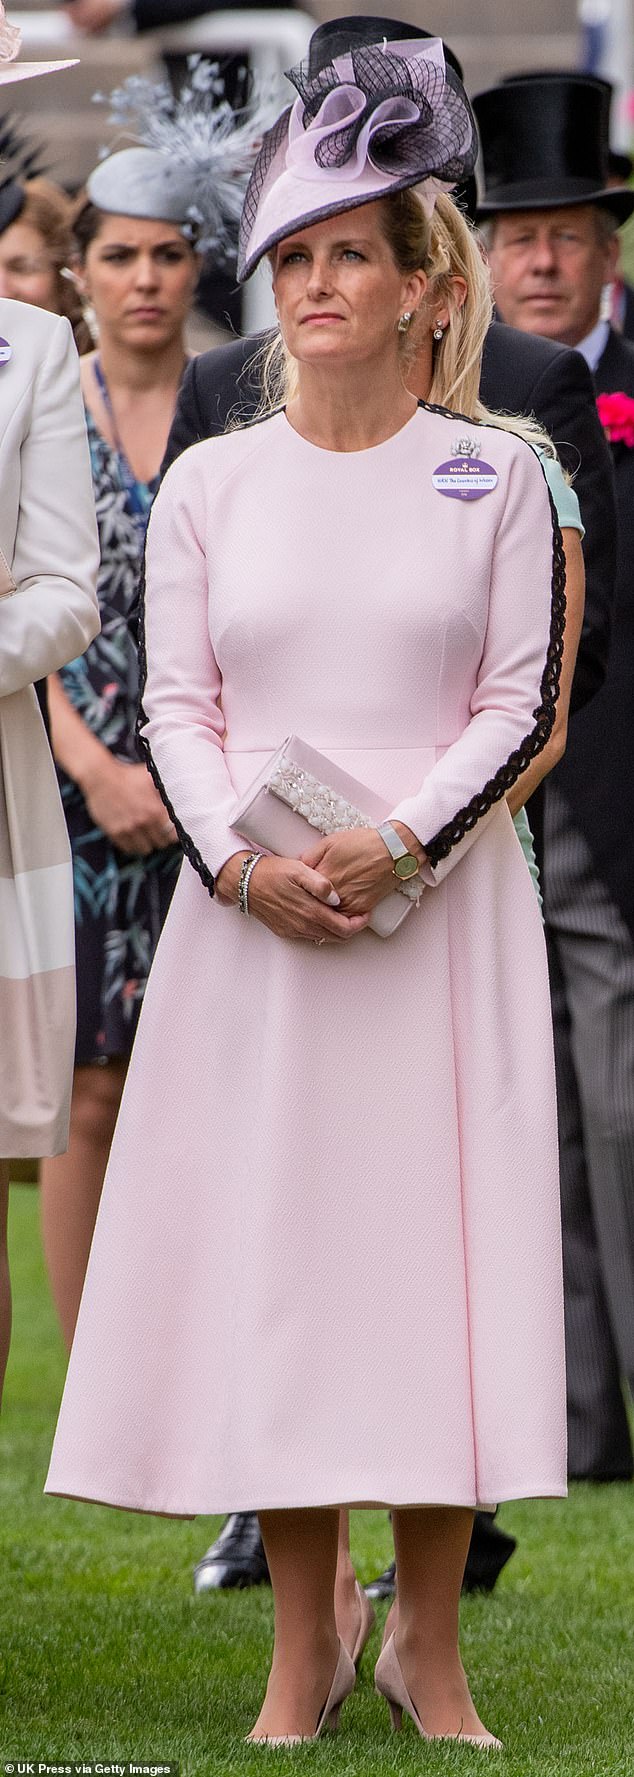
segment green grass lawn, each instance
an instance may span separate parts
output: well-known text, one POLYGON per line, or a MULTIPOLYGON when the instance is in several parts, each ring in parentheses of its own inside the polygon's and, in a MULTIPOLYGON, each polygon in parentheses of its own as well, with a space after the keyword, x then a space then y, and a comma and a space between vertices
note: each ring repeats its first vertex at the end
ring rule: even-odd
MULTIPOLYGON (((409 1723, 393 1737, 386 1706, 373 1694, 373 1655, 379 1654, 378 1632, 364 1659, 356 1693, 344 1708, 338 1737, 295 1749, 249 1748, 242 1742, 259 1708, 271 1642, 272 1608, 269 1590, 194 1598, 191 1566, 210 1540, 219 1520, 172 1522, 41 1497, 64 1370, 64 1357, 47 1290, 39 1246, 36 1190, 25 1185, 12 1189, 11 1241, 14 1288, 14 1338, 2 1424, 0 1490, 0 1776, 19 1759, 178 1761, 186 1774, 319 1771, 365 1777, 365 1773, 455 1773, 493 1767, 504 1777, 621 1777, 634 1775, 634 1492, 626 1487, 574 1488, 569 1502, 524 1503, 503 1508, 502 1522, 519 1537, 519 1549, 492 1597, 464 1601, 462 1647, 483 1718, 505 1741, 504 1754, 423 1744, 409 1723)), ((390 1551, 389 1527, 383 1514, 357 1513, 352 1522, 358 1573, 366 1580, 384 1564, 390 1551)))

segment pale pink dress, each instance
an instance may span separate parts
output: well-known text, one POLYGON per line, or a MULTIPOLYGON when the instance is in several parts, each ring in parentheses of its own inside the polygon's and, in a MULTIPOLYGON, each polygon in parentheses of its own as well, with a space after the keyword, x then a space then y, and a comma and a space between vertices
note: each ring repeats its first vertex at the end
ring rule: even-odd
POLYGON ((237 845, 231 810, 267 757, 293 730, 384 796, 436 859, 419 906, 388 941, 366 932, 341 948, 284 940, 211 897, 200 875, 185 862, 152 968, 105 1185, 46 1490, 159 1513, 190 1514, 348 1502, 488 1504, 505 1498, 566 1492, 564 1359, 554 1075, 545 948, 536 897, 505 801, 490 802, 529 755, 514 756, 549 707, 548 674, 561 625, 548 494, 539 462, 528 444, 496 428, 466 427, 499 477, 495 490, 472 502, 444 497, 431 482, 466 423, 422 406, 397 435, 375 448, 343 455, 312 446, 282 415, 192 448, 171 468, 153 509, 148 543, 146 732, 157 774, 206 871, 215 874, 237 845))

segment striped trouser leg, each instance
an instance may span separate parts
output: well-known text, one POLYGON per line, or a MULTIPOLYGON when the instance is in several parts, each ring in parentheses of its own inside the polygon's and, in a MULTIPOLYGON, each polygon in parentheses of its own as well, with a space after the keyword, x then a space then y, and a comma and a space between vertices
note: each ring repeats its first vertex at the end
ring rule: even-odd
POLYGON ((547 933, 552 992, 559 1115, 567 1352, 570 1474, 623 1477, 632 1474, 632 1452, 621 1385, 623 1379, 634 1389, 634 944, 604 884, 595 875, 585 839, 574 826, 557 788, 549 785, 546 815, 547 933))

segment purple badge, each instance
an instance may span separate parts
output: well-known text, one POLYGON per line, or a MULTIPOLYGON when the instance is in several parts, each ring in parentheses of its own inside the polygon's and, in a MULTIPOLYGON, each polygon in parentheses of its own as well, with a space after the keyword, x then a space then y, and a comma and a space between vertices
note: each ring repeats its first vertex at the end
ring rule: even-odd
POLYGON ((0 337, 0 366, 9 362, 12 356, 12 348, 9 342, 5 339, 0 337))
POLYGON ((470 457, 456 457, 438 466, 432 476, 432 483, 435 489, 448 497, 464 500, 478 499, 494 490, 498 483, 498 476, 493 467, 487 463, 475 460, 470 457))
POLYGON ((479 440, 468 435, 462 435, 451 445, 452 459, 438 466, 432 476, 432 483, 435 489, 448 497, 464 500, 473 500, 493 491, 498 483, 498 475, 491 465, 479 460, 482 446, 479 440))

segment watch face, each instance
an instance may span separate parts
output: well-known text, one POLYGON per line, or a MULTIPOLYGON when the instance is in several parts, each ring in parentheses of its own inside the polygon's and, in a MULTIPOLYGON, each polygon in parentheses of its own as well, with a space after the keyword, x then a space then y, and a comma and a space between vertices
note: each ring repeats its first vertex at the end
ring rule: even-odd
POLYGON ((396 875, 402 880, 408 879, 418 873, 418 863, 415 857, 411 854, 406 854, 395 861, 394 868, 396 875))

